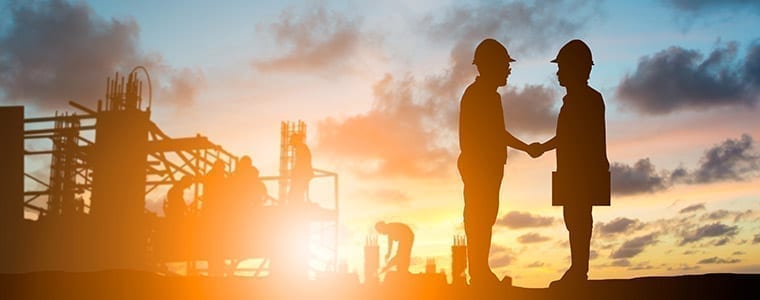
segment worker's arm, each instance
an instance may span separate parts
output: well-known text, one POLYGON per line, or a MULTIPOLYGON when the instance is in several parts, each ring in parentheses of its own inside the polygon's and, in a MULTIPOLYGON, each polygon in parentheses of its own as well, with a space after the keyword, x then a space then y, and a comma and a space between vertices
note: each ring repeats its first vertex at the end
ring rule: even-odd
POLYGON ((388 236, 387 248, 387 252, 385 258, 386 262, 389 259, 392 251, 393 244, 393 240, 388 236))
POLYGON ((505 130, 505 137, 507 146, 520 150, 524 152, 528 152, 528 145, 522 141, 518 138, 514 136, 509 132, 505 130))
POLYGON ((556 149, 557 147, 557 140, 556 136, 554 137, 553 137, 549 140, 541 144, 541 151, 544 152, 556 149))

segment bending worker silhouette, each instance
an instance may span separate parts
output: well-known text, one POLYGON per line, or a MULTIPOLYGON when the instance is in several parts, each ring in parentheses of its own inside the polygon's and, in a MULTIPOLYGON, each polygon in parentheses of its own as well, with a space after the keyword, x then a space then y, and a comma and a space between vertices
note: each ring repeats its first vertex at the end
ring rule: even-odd
POLYGON ((506 129, 501 99, 497 89, 507 84, 507 78, 511 72, 510 63, 516 61, 510 57, 506 48, 496 40, 486 38, 475 49, 473 64, 478 68, 479 76, 466 89, 461 99, 459 119, 459 129, 460 155, 458 159, 458 169, 464 185, 464 224, 468 247, 469 272, 471 284, 480 285, 491 285, 500 282, 488 264, 492 232, 499 208, 499 194, 507 157, 507 147, 512 147, 523 151, 527 151, 527 145, 509 133, 506 129))
POLYGON ((556 149, 557 170, 553 175, 553 205, 563 206, 563 215, 568 232, 571 251, 571 266, 558 281, 553 282, 551 286, 562 285, 576 285, 585 282, 587 277, 590 249, 590 242, 593 224, 592 205, 610 205, 610 189, 609 164, 606 153, 605 120, 605 105, 601 94, 588 85, 588 81, 593 63, 590 48, 581 40, 572 40, 561 48, 556 59, 550 61, 558 65, 558 83, 566 89, 558 119, 555 137, 544 143, 530 145, 540 152, 556 149))
POLYGON ((406 224, 393 222, 394 223, 376 222, 375 227, 376 231, 381 234, 387 235, 388 243, 387 253, 385 257, 387 263, 379 273, 383 273, 395 266, 397 271, 409 273, 408 272, 411 256, 411 251, 414 240, 414 235, 410 227, 406 224), (398 243, 396 254, 389 260, 392 250, 394 241, 398 243))

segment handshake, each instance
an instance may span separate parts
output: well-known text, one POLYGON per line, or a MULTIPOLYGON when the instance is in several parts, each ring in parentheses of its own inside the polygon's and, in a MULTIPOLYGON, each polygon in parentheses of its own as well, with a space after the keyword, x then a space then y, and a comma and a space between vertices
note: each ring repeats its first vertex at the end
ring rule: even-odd
POLYGON ((532 158, 536 158, 539 157, 545 152, 544 145, 540 143, 536 142, 527 146, 525 150, 525 152, 529 154, 532 158))

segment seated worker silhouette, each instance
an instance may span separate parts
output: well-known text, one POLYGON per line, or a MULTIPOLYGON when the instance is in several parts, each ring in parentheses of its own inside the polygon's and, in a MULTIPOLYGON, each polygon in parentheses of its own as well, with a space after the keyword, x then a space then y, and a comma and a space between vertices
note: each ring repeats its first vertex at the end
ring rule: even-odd
POLYGON ((459 135, 460 153, 457 163, 459 172, 463 182, 464 212, 464 225, 467 240, 470 284, 487 287, 498 284, 499 280, 489 267, 489 254, 491 243, 492 229, 497 217, 499 206, 499 195, 504 172, 504 166, 507 161, 507 146, 526 152, 528 146, 506 130, 501 97, 497 89, 507 84, 507 79, 511 72, 510 63, 515 61, 501 43, 492 39, 485 39, 475 48, 473 64, 477 67, 479 75, 466 89, 461 99, 459 117, 459 135))
POLYGON ((308 200, 306 197, 306 193, 308 190, 310 181, 313 177, 312 158, 311 152, 305 142, 305 135, 301 133, 297 133, 292 136, 292 144, 294 148, 294 161, 293 168, 291 172, 291 184, 289 192, 289 201, 296 203, 302 203, 308 200))
POLYGON ((572 40, 561 48, 556 59, 550 61, 558 65, 557 77, 560 85, 566 89, 558 119, 555 137, 542 144, 535 143, 529 146, 539 154, 556 148, 557 171, 553 175, 553 205, 562 206, 565 224, 568 231, 571 251, 571 266, 558 281, 553 282, 551 286, 575 285, 583 284, 587 279, 591 236, 593 223, 592 212, 592 205, 609 205, 610 193, 609 163, 606 154, 605 107, 602 95, 587 84, 593 63, 590 48, 581 40, 572 40))
POLYGON ((414 235, 410 227, 406 224, 393 222, 389 223, 383 222, 382 221, 376 223, 374 227, 377 232, 381 234, 387 235, 388 243, 388 249, 385 257, 387 264, 381 269, 380 273, 383 273, 395 266, 398 271, 408 273, 410 263, 412 246, 414 241, 414 235), (398 244, 396 254, 390 259, 394 241, 398 244))
POLYGON ((234 199, 230 199, 234 202, 232 213, 244 214, 250 211, 251 208, 255 209, 263 206, 266 199, 266 187, 260 177, 259 171, 256 167, 252 165, 252 159, 246 155, 239 160, 235 171, 230 178, 230 182, 232 193, 234 199))
POLYGON ((181 222, 186 215, 188 209, 184 197, 184 190, 188 188, 192 183, 192 177, 188 176, 184 176, 171 187, 167 193, 167 197, 164 206, 164 213, 167 219, 181 222))
POLYGON ((226 164, 221 160, 216 160, 211 169, 203 178, 203 207, 202 214, 204 222, 205 240, 209 241, 206 245, 208 252, 208 274, 211 276, 222 276, 224 273, 224 262, 223 257, 224 247, 219 245, 225 245, 223 235, 219 234, 225 232, 227 227, 225 223, 228 217, 225 214, 225 209, 228 205, 229 192, 228 187, 229 184, 226 171, 226 164))
POLYGON ((210 221, 215 220, 221 216, 223 204, 226 197, 225 188, 227 177, 225 169, 226 167, 225 163, 221 160, 216 160, 211 169, 203 178, 203 206, 202 211, 204 216, 210 221))

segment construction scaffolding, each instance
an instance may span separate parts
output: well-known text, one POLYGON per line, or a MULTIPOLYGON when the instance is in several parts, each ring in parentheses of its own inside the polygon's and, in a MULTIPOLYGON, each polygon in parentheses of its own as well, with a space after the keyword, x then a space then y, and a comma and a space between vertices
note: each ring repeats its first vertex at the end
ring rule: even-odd
MULTIPOLYGON (((20 130, 8 119, 6 129, 24 139, 21 145, 10 143, 1 150, 10 153, 19 149, 19 157, 12 158, 14 166, 17 158, 20 167, 18 189, 23 192, 23 198, 2 207, 2 215, 24 214, 11 226, 4 226, 3 242, 13 243, 25 254, 1 256, 0 271, 23 272, 54 269, 75 271, 120 268, 166 271, 166 263, 185 262, 188 274, 204 271, 197 262, 209 261, 211 256, 225 260, 227 266, 225 273, 246 272, 265 277, 291 259, 277 256, 292 245, 308 245, 307 270, 311 279, 323 272, 334 271, 337 263, 338 175, 332 172, 314 169, 314 184, 320 186, 320 195, 312 194, 310 205, 294 206, 283 201, 288 190, 293 163, 292 134, 306 132, 305 123, 283 122, 284 137, 281 141, 280 175, 276 176, 260 176, 262 180, 278 184, 277 198, 269 196, 263 208, 225 226, 210 225, 204 214, 204 181, 214 165, 221 162, 227 175, 236 170, 239 158, 200 134, 192 137, 172 138, 150 120, 152 100, 149 74, 143 67, 137 67, 124 77, 117 74, 106 81, 105 103, 99 100, 95 110, 75 102, 68 102, 78 113, 57 113, 51 117, 18 119, 20 130), (184 175, 193 178, 187 219, 179 223, 165 219, 153 203, 161 201, 168 188, 178 183, 184 175), (138 75, 142 70, 148 81, 148 99, 143 101, 143 84, 138 75), (258 260, 254 267, 242 267, 245 260, 258 260), (50 166, 40 165, 47 155, 50 166), (304 231, 289 235, 282 234, 293 230, 304 231)), ((3 115, 23 116, 23 107, 2 109, 3 115)), ((14 169, 9 168, 3 178, 13 178, 14 169)))

